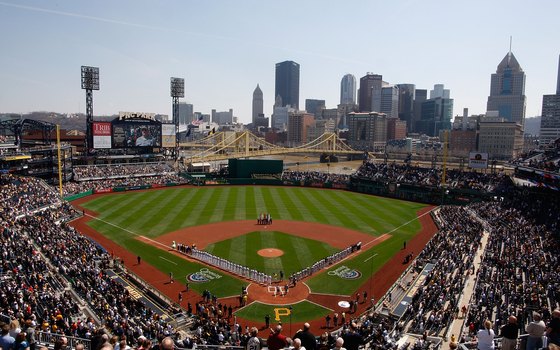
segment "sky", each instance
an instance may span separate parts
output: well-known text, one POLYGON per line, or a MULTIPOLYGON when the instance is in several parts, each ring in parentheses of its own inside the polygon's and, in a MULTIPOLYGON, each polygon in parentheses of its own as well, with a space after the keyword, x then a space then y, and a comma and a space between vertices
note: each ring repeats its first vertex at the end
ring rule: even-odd
POLYGON ((26 113, 34 111, 50 111, 64 113, 85 113, 85 93, 80 86, 80 67, 84 65, 100 67, 100 91, 94 91, 94 116, 107 116, 123 111, 171 114, 170 77, 185 78, 185 98, 179 100, 194 104, 194 110, 204 113, 232 110, 242 123, 250 123, 253 91, 258 83, 264 95, 265 116, 270 116, 274 102, 275 63, 290 60, 300 63, 300 109, 305 108, 305 99, 325 99, 327 108, 335 108, 340 98, 340 81, 345 74, 352 73, 358 80, 368 72, 383 75, 383 80, 393 84, 412 83, 419 89, 432 89, 434 84, 443 83, 454 99, 454 115, 461 115, 466 106, 471 114, 485 114, 491 75, 509 50, 511 35, 513 52, 526 74, 527 118, 540 115, 543 94, 555 94, 560 48, 558 24, 559 0, 517 1, 379 0, 292 0, 274 1, 252 0, 184 0, 178 1, 118 0, 83 1, 79 0, 0 0, 0 113, 26 113))

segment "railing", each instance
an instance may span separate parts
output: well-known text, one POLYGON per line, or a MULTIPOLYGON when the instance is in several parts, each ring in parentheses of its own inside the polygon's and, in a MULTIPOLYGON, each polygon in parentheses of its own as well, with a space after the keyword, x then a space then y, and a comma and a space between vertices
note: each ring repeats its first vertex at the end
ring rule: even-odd
POLYGON ((36 341, 41 344, 49 345, 52 344, 54 345, 56 341, 64 337, 68 340, 68 349, 75 349, 77 344, 83 344, 85 350, 91 350, 91 340, 89 339, 80 338, 76 337, 68 336, 62 334, 39 331, 36 334, 36 341))

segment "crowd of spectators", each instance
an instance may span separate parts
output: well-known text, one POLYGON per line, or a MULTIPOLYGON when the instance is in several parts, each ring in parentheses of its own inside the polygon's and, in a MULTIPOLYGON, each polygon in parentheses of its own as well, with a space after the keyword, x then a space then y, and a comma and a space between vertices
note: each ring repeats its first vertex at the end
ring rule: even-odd
POLYGON ((124 286, 109 276, 104 272, 113 258, 102 247, 64 223, 77 214, 70 205, 62 203, 54 190, 46 194, 40 180, 29 178, 21 178, 4 175, 2 179, 2 195, 9 193, 14 197, 25 196, 25 215, 18 218, 20 211, 4 209, 0 214, 1 230, 1 246, 0 313, 21 330, 24 324, 33 333, 37 330, 92 339, 99 332, 106 330, 134 341, 141 336, 151 339, 159 339, 175 333, 174 329, 140 300, 132 296, 124 286), (88 318, 68 289, 69 285, 80 297, 78 301, 85 302, 102 323, 97 325, 92 318, 88 318), (41 210, 36 210, 46 205, 54 207, 41 210))
MULTIPOLYGON (((359 178, 384 182, 393 182, 397 183, 433 187, 441 187, 442 170, 434 168, 424 168, 407 164, 398 164, 393 162, 387 163, 377 163, 373 161, 369 161, 363 163, 353 176, 359 178)), ((468 171, 464 171, 453 169, 446 170, 445 187, 453 189, 476 189, 490 192, 502 186, 508 177, 500 173, 483 173, 468 171)))
POLYGON ((425 266, 431 262, 433 267, 416 291, 403 318, 403 322, 412 333, 440 336, 450 324, 457 313, 459 298, 462 292, 467 276, 472 272, 474 255, 479 246, 483 231, 482 225, 468 214, 464 207, 441 207, 437 217, 441 229, 430 241, 420 253, 414 262, 417 273, 421 273, 425 266))
POLYGON ((338 174, 326 172, 310 171, 283 171, 281 179, 284 181, 299 181, 322 184, 324 183, 341 184, 347 184, 349 180, 350 176, 343 174, 338 174))
POLYGON ((533 211, 527 211, 527 204, 522 204, 522 210, 515 208, 519 201, 507 202, 488 202, 471 205, 478 216, 488 223, 487 227, 490 232, 487 244, 480 267, 477 272, 477 281, 467 317, 467 323, 472 331, 483 324, 485 320, 493 320, 494 331, 498 334, 498 329, 507 323, 510 316, 515 316, 521 334, 525 332, 525 326, 537 317, 547 324, 551 319, 552 311, 560 307, 560 259, 557 254, 560 249, 558 236, 553 234, 543 225, 536 224, 532 217, 533 211))
POLYGON ((172 166, 164 162, 159 163, 146 163, 124 164, 103 165, 81 166, 77 166, 73 167, 73 177, 75 181, 82 181, 108 179, 151 176, 162 175, 172 173, 176 173, 172 166))
POLYGON ((28 177, 16 177, 9 174, 2 174, 0 178, 0 185, 2 190, 0 192, 0 209, 3 214, 15 217, 28 213, 38 208, 61 202, 55 191, 53 191, 49 186, 34 178, 28 177))
POLYGON ((555 173, 558 173, 560 170, 560 149, 556 148, 555 149, 545 150, 536 150, 522 155, 510 162, 515 165, 525 166, 526 167, 543 170, 555 173))
POLYGON ((152 185, 164 185, 168 183, 185 184, 189 182, 185 179, 175 174, 164 174, 155 176, 135 177, 116 179, 95 180, 75 182, 71 181, 63 184, 63 192, 65 196, 75 194, 86 192, 90 190, 96 191, 117 187, 130 187, 152 185))

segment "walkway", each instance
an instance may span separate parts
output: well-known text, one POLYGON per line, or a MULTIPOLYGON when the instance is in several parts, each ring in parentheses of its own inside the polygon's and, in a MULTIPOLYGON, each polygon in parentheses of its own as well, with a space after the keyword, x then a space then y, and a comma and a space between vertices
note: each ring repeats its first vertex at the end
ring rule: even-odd
MULTIPOLYGON (((459 300, 459 309, 464 305, 466 305, 468 309, 470 307, 469 303, 474 292, 474 288, 476 281, 476 272, 480 267, 481 261, 488 242, 489 234, 486 223, 479 219, 475 212, 469 211, 470 215, 475 216, 477 220, 484 224, 485 229, 484 230, 480 246, 476 253, 473 263, 475 268, 475 273, 469 275, 466 281, 461 298, 459 300)), ((452 323, 448 333, 444 336, 443 349, 448 349, 451 337, 451 335, 455 335, 457 342, 461 339, 461 335, 463 335, 464 329, 464 319, 460 311, 458 316, 452 323)))

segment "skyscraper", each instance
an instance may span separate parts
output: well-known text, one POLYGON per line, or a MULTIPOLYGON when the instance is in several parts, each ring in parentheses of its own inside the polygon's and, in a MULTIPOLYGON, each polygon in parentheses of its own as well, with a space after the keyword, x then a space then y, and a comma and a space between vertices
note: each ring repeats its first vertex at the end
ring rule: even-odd
POLYGON ((360 79, 359 100, 359 112, 368 112, 375 111, 379 112, 381 101, 382 75, 379 75, 371 73, 367 73, 366 75, 360 79), (374 104, 374 95, 379 97, 379 102, 374 104), (377 110, 374 109, 375 105, 378 106, 377 110))
POLYGON ((291 61, 285 61, 277 64, 276 63, 275 85, 275 98, 281 97, 281 106, 291 106, 292 108, 299 109, 299 90, 300 70, 300 66, 298 63, 291 61))
POLYGON ((518 123, 522 125, 524 124, 526 106, 525 85, 525 74, 519 64, 512 52, 510 50, 497 67, 497 72, 491 75, 491 82, 490 93, 487 103, 487 111, 497 111, 499 115, 507 121, 518 123))
POLYGON ((550 142, 560 138, 560 56, 559 61, 557 82, 556 95, 543 95, 541 122, 540 131, 540 144, 549 144, 550 142))
POLYGON ((263 107, 263 94, 259 86, 259 84, 257 84, 257 86, 254 91, 253 93, 252 108, 252 122, 255 126, 258 116, 264 116, 263 107))
POLYGON ((399 104, 398 113, 399 119, 405 121, 407 124, 407 129, 410 133, 413 129, 414 104, 415 94, 415 84, 396 84, 399 89, 399 104))
POLYGON ((354 75, 350 74, 345 74, 341 81, 340 100, 340 104, 356 104, 356 79, 354 75))
POLYGON ((395 85, 386 85, 382 87, 381 91, 380 112, 386 114, 388 118, 398 118, 399 94, 399 88, 395 85))
POLYGON ((325 100, 313 99, 306 99, 305 102, 305 109, 308 113, 313 114, 315 118, 321 118, 322 116, 322 111, 326 108, 325 104, 325 100))
POLYGON ((453 99, 449 98, 450 94, 449 90, 443 88, 443 84, 435 84, 433 90, 430 91, 431 98, 425 101, 421 105, 421 116, 420 120, 416 122, 415 131, 430 136, 438 136, 440 130, 451 130, 451 120, 453 113, 453 99))

